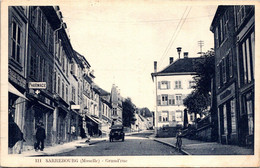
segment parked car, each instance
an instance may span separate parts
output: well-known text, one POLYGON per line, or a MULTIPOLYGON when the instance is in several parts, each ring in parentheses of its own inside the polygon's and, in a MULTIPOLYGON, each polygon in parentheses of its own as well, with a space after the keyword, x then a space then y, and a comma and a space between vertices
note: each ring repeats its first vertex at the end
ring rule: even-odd
POLYGON ((125 137, 124 129, 123 125, 114 125, 110 127, 111 131, 110 129, 109 140, 111 142, 113 142, 113 140, 120 140, 120 138, 123 142, 125 137))

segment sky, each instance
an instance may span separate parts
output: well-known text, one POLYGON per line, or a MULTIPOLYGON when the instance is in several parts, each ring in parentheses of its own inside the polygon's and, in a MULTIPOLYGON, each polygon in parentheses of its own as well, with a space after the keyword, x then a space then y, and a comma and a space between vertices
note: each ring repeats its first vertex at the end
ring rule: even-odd
POLYGON ((177 4, 172 1, 142 1, 135 1, 135 3, 130 3, 130 1, 117 1, 117 3, 110 3, 107 1, 90 1, 86 3, 69 3, 59 6, 67 26, 67 30, 73 47, 76 51, 85 56, 94 71, 95 77, 94 82, 102 88, 109 92, 111 91, 112 84, 117 85, 120 90, 121 95, 125 98, 130 97, 135 105, 140 108, 147 107, 151 110, 155 110, 155 86, 150 75, 154 71, 153 62, 158 61, 158 70, 161 70, 169 64, 169 57, 174 57, 174 61, 178 59, 178 55, 176 49, 178 47, 182 47, 181 57, 183 57, 183 52, 189 52, 189 57, 197 57, 200 50, 198 43, 199 39, 205 42, 202 51, 206 51, 214 47, 213 33, 209 31, 211 23, 218 6, 186 6, 186 4, 177 4))

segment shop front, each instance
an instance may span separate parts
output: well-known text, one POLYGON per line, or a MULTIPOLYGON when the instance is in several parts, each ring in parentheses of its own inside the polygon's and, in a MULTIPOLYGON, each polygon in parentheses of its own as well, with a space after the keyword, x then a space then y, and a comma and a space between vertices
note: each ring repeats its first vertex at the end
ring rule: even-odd
POLYGON ((254 116, 255 112, 254 109, 255 105, 254 98, 254 88, 250 88, 241 93, 240 98, 240 109, 241 107, 239 122, 239 133, 240 145, 245 146, 245 145, 254 147, 253 146, 254 142, 254 116))
POLYGON ((235 84, 233 84, 230 86, 222 92, 217 96, 218 108, 218 115, 219 131, 218 131, 220 136, 219 141, 223 144, 237 144, 238 142, 237 122, 237 117, 236 100, 237 102, 235 95, 235 84))
POLYGON ((71 111, 71 117, 70 122, 71 120, 70 127, 70 141, 77 140, 80 130, 79 131, 80 127, 79 129, 79 123, 80 119, 79 115, 76 111, 72 110, 71 111))
POLYGON ((26 102, 28 102, 28 100, 24 93, 26 89, 26 82, 25 78, 11 68, 9 66, 8 71, 8 80, 9 78, 8 85, 8 130, 9 128, 8 137, 8 153, 21 153, 23 149, 23 139, 25 138, 24 133, 24 127, 25 123, 24 118, 25 114, 26 102))
POLYGON ((26 142, 25 143, 25 150, 29 149, 33 149, 34 144, 36 141, 36 132, 37 124, 41 122, 43 123, 46 135, 45 144, 47 146, 51 146, 53 143, 53 128, 54 112, 54 108, 52 99, 49 98, 42 92, 38 94, 34 94, 32 90, 29 91, 31 92, 27 94, 27 98, 28 97, 30 101, 26 104, 26 112, 24 117, 25 119, 24 130, 25 130, 24 134, 26 142))
POLYGON ((96 120, 98 119, 96 119, 92 116, 87 115, 86 117, 86 121, 88 132, 89 135, 92 136, 99 136, 101 131, 100 132, 100 127, 101 123, 96 120))
POLYGON ((57 122, 57 143, 60 144, 67 142, 68 142, 68 133, 67 135, 68 131, 68 118, 69 114, 68 116, 69 111, 66 107, 60 104, 58 107, 57 122))

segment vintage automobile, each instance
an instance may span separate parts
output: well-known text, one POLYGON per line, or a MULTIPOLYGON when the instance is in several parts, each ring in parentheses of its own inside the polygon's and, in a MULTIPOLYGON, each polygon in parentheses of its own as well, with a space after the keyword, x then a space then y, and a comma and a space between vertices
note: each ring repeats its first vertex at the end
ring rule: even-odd
POLYGON ((123 142, 125 137, 124 130, 124 129, 123 125, 114 125, 110 127, 111 131, 110 129, 109 140, 111 142, 113 142, 113 140, 120 140, 120 138, 123 142))

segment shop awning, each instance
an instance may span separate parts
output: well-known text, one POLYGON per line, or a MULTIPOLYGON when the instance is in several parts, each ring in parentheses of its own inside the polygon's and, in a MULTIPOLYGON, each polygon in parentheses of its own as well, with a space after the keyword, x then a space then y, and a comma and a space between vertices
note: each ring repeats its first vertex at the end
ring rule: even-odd
POLYGON ((9 82, 8 83, 8 91, 13 94, 23 98, 27 100, 30 100, 28 99, 19 91, 9 82))
POLYGON ((55 108, 40 101, 38 101, 38 103, 47 108, 51 110, 54 110, 55 108))
POLYGON ((94 117, 91 117, 98 122, 100 124, 102 124, 102 121, 94 117))
POLYGON ((88 118, 97 124, 100 124, 98 121, 94 119, 95 118, 87 115, 88 118))

